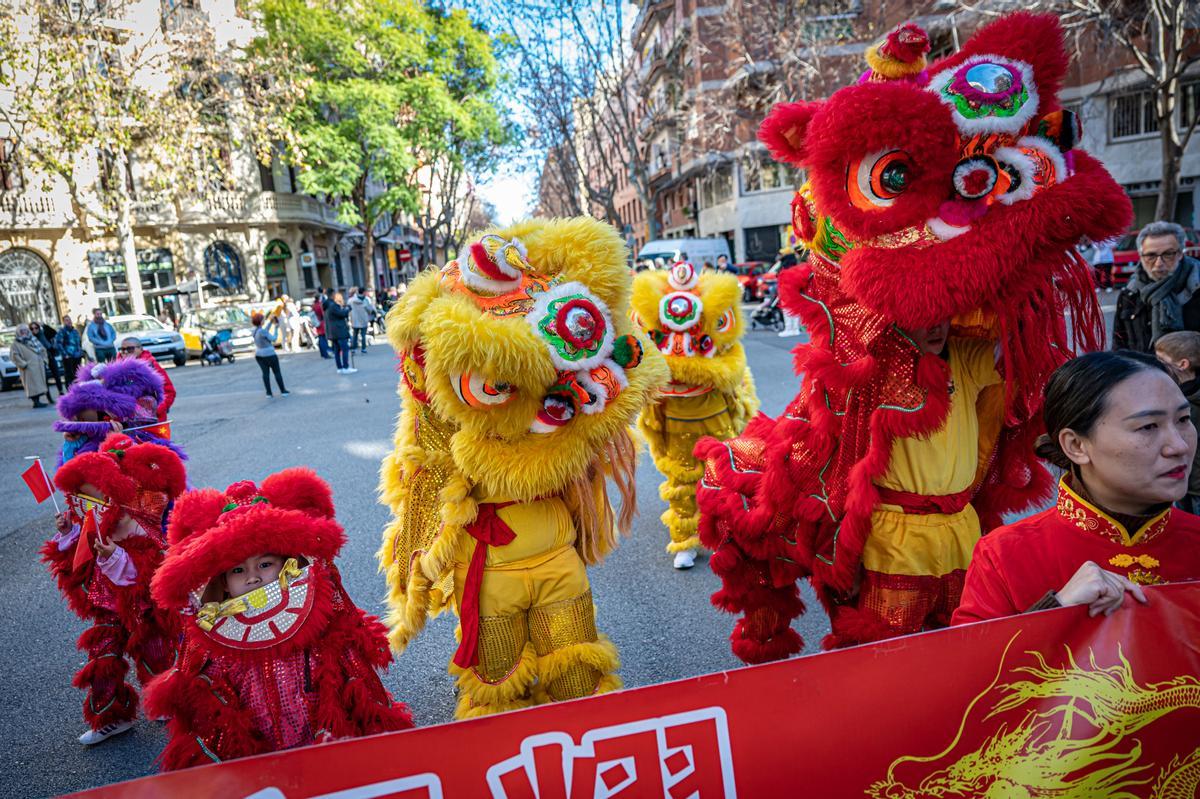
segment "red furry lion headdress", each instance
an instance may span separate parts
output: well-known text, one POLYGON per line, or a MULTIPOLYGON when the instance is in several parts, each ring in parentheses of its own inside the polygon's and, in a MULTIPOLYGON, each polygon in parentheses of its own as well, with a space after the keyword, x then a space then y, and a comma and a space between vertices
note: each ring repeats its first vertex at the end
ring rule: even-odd
POLYGON ((122 514, 109 511, 118 509, 132 516, 150 533, 157 536, 163 535, 164 518, 172 500, 186 489, 186 472, 181 458, 167 447, 150 443, 138 443, 126 435, 115 433, 108 436, 97 451, 80 455, 61 466, 55 474, 55 484, 68 498, 73 513, 79 517, 86 508, 78 500, 97 511, 100 532, 105 534, 116 525, 122 514), (82 489, 86 484, 92 492, 86 498, 82 489), (91 500, 100 500, 98 505, 91 500))
POLYGON ((265 648, 295 636, 303 627, 308 630, 300 645, 323 629, 342 592, 332 562, 345 541, 343 530, 335 519, 330 487, 312 471, 298 466, 269 476, 258 487, 251 481, 236 482, 223 491, 205 488, 188 492, 176 502, 168 531, 169 552, 152 583, 153 598, 164 608, 181 611, 194 622, 184 626, 190 638, 199 635, 209 646, 218 645, 238 649, 265 648), (223 607, 219 579, 226 571, 252 557, 269 553, 289 559, 280 580, 251 593, 239 608, 223 607), (322 620, 316 624, 307 623, 315 618, 322 620))

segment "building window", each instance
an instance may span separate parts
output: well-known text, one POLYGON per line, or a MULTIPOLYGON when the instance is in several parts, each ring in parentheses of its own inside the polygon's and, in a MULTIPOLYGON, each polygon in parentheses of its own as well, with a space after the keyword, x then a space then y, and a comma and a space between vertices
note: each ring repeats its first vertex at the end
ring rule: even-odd
POLYGON ((229 244, 223 241, 218 241, 209 246, 204 253, 205 275, 206 279, 218 285, 223 292, 231 294, 241 291, 243 286, 243 278, 242 259, 236 250, 229 244))
POLYGON ((1195 122, 1200 113, 1200 81, 1181 84, 1181 96, 1179 104, 1181 109, 1181 128, 1185 131, 1195 122))
POLYGON ((17 138, 8 138, 0 140, 0 191, 12 191, 21 189, 23 185, 17 153, 17 138))
POLYGON ((800 185, 799 171, 790 165, 774 161, 767 152, 759 151, 744 156, 741 161, 741 171, 742 181, 741 190, 743 194, 781 189, 794 189, 800 185))
POLYGON ((1153 93, 1149 91, 1140 91, 1130 94, 1111 96, 1110 101, 1110 139, 1115 140, 1143 136, 1158 132, 1158 126, 1153 93))
POLYGON ((44 260, 32 251, 21 249, 10 249, 0 254, 0 326, 6 327, 31 321, 56 322, 58 318, 54 288, 49 269, 44 260))
POLYGON ((727 201, 734 196, 733 164, 723 164, 701 180, 700 196, 702 207, 709 208, 727 201))
POLYGON ((274 177, 270 165, 263 164, 261 161, 257 161, 260 178, 260 186, 262 191, 267 192, 274 192, 275 188, 274 177))

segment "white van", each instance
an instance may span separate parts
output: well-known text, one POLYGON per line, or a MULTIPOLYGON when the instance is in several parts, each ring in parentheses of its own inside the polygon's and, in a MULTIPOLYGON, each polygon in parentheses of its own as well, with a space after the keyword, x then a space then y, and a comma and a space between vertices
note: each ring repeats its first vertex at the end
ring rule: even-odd
POLYGON ((711 238, 683 238, 654 240, 647 242, 637 254, 637 262, 652 261, 661 257, 664 265, 668 266, 678 260, 686 259, 699 268, 706 262, 715 266, 718 256, 724 255, 732 262, 732 257, 727 240, 721 237, 711 238))

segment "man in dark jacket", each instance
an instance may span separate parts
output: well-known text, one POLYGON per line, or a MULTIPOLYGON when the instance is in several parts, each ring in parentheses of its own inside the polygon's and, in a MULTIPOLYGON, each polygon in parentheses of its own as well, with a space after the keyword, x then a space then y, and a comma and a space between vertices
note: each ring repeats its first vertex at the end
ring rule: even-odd
POLYGON ((1113 349, 1128 349, 1150 353, 1156 340, 1167 333, 1183 330, 1200 331, 1200 262, 1183 254, 1185 235, 1182 227, 1174 223, 1161 221, 1146 225, 1138 235, 1137 241, 1140 263, 1133 277, 1118 296, 1114 322, 1113 349))
POLYGON ((349 316, 351 312, 344 299, 342 292, 338 291, 333 293, 332 298, 326 301, 324 307, 324 319, 326 330, 326 336, 333 348, 337 370, 339 374, 347 374, 354 373, 358 369, 351 368, 349 362, 349 353, 351 349, 349 316))

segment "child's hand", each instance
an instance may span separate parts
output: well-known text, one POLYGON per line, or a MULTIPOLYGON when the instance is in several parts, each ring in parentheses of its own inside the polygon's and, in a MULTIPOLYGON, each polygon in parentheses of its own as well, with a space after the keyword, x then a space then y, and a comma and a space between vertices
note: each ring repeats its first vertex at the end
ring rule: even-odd
POLYGON ((117 547, 117 543, 110 541, 106 541, 102 538, 98 537, 95 546, 95 551, 98 559, 106 559, 111 557, 117 547))
POLYGON ((73 525, 72 524, 69 513, 65 511, 57 513, 55 517, 56 528, 59 533, 65 533, 69 531, 73 525))
POLYGON ((112 428, 114 432, 123 432, 123 426, 121 422, 116 420, 110 420, 109 424, 112 428))

